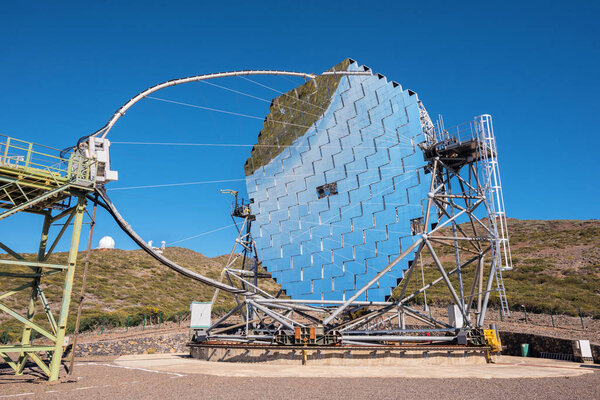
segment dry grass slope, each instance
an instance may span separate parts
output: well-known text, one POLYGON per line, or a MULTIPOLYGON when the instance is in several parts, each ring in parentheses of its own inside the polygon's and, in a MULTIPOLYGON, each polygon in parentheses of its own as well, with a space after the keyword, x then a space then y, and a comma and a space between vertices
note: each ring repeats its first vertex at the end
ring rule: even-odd
MULTIPOLYGON (((569 220, 543 221, 510 219, 509 225, 515 270, 505 273, 505 281, 509 302, 512 308, 518 309, 524 304, 528 311, 561 313, 577 315, 579 308, 586 315, 600 318, 600 220, 579 221, 569 220)), ((191 301, 206 301, 211 299, 213 292, 212 288, 183 277, 158 263, 141 250, 94 250, 91 255, 87 295, 83 314, 82 329, 96 327, 104 316, 108 325, 124 325, 129 314, 131 324, 140 323, 144 314, 155 319, 161 312, 164 320, 176 318, 178 313, 187 311, 191 301)), ((168 248, 164 254, 183 266, 199 271, 212 278, 218 278, 228 256, 210 258, 186 248, 168 248)), ((62 288, 62 273, 44 279, 44 289, 55 313, 62 288)), ((81 285, 84 253, 80 253, 68 326, 72 328, 81 285)), ((449 301, 449 295, 441 284, 427 291, 428 303, 443 305, 449 301)), ((24 292, 17 296, 9 297, 6 302, 10 306, 21 306, 20 312, 24 314, 28 293, 24 292)), ((223 295, 214 307, 216 312, 231 308, 235 301, 231 296, 223 295)), ((442 260, 449 271, 453 255, 450 248, 439 249, 442 260)), ((437 276, 432 262, 424 257, 424 278, 437 276)), ((16 279, 2 279, 0 283, 0 291, 4 292, 20 284, 16 279)), ((8 321, 5 314, 0 314, 0 335, 13 320, 8 321)), ((469 289, 473 276, 472 270, 468 268, 465 272, 465 287, 469 289)), ((269 280, 265 280, 268 290, 275 294, 280 286, 269 280)), ((66 253, 57 253, 50 260, 59 263, 66 261, 66 253)), ((38 305, 39 320, 45 319, 43 312, 38 305)), ((11 338, 16 339, 18 331, 15 326, 11 338)), ((34 254, 24 254, 27 259, 34 259, 34 254)), ((497 298, 491 297, 492 306, 497 303, 497 298)), ((415 301, 423 303, 422 295, 415 301)), ((410 285, 416 289, 416 281, 410 285)))
MULTIPOLYGON (((141 250, 92 250, 87 281, 86 299, 83 308, 81 328, 84 330, 96 327, 105 319, 106 326, 125 326, 128 317, 132 326, 141 323, 145 315, 155 323, 160 315, 163 321, 177 318, 179 312, 188 312, 191 301, 210 301, 214 292, 213 288, 182 276, 160 264, 141 250)), ((175 247, 164 250, 166 256, 183 266, 202 273, 211 278, 218 279, 228 259, 227 255, 210 258, 189 249, 175 247)), ((58 312, 59 297, 62 290, 63 274, 57 274, 43 279, 43 289, 56 316, 58 312)), ((73 329, 82 280, 84 252, 80 252, 74 286, 68 328, 73 329)), ((29 291, 24 291, 18 295, 9 297, 6 302, 24 315, 29 291)), ((224 310, 229 310, 235 303, 232 296, 222 292, 213 310, 218 313, 224 310)), ((24 282, 13 279, 0 282, 0 293, 24 282)), ((0 333, 4 334, 7 324, 16 325, 14 320, 8 320, 6 314, 0 314, 0 333)), ((66 253, 57 253, 50 258, 51 262, 66 263, 66 253)), ((267 291, 277 293, 279 286, 270 280, 265 280, 267 291)), ((44 313, 38 303, 36 320, 46 326, 44 313)), ((16 326, 11 330, 11 337, 16 339, 18 331, 16 326)), ((27 259, 34 260, 34 254, 22 254, 27 259)), ((242 265, 233 265, 238 269, 242 265)))
MULTIPOLYGON (((514 270, 503 273, 510 308, 522 310, 523 304, 529 312, 556 313, 578 316, 579 308, 584 315, 600 318, 600 220, 580 220, 523 220, 509 219, 508 223, 513 260, 514 270)), ((446 305, 451 298, 443 283, 427 290, 427 302, 437 305, 446 305)), ((437 246, 437 251, 448 273, 453 267, 454 252, 451 248, 437 246)), ((437 278, 439 274, 431 259, 423 255, 425 282, 437 278)), ((470 289, 474 274, 473 267, 464 269, 465 291, 470 289)), ((498 306, 498 297, 492 296, 490 300, 492 306, 498 306)), ((412 280, 408 291, 417 289, 417 282, 412 280)), ((422 294, 416 301, 422 304, 424 300, 422 294)), ((451 279, 455 285, 457 279, 454 274, 451 279)), ((418 273, 418 282, 422 282, 418 273)))

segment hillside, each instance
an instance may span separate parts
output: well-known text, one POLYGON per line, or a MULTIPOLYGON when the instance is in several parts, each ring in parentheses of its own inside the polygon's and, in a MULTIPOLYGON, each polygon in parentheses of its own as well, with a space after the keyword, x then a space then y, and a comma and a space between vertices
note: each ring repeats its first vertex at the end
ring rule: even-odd
MULTIPOLYGON (((215 290, 208 286, 181 276, 153 259, 141 250, 127 250, 92 250, 87 281, 86 299, 84 304, 81 326, 83 330, 95 327, 105 318, 106 326, 117 325, 125 325, 128 315, 132 326, 140 324, 145 314, 149 322, 157 323, 160 314, 162 321, 177 318, 179 312, 186 313, 192 301, 210 301, 215 290)), ((165 249, 165 256, 190 269, 200 272, 211 278, 218 279, 229 255, 210 258, 191 250, 178 247, 165 249)), ((62 288, 62 273, 44 278, 43 289, 56 316, 59 305, 59 298, 62 288)), ((75 322, 76 311, 81 287, 85 252, 80 252, 78 260, 68 326, 71 331, 75 322)), ((29 293, 27 290, 6 299, 6 304, 17 309, 24 316, 29 293)), ((235 302, 232 296, 221 292, 213 311, 218 313, 231 308, 235 302)), ((0 280, 0 292, 4 292, 21 283, 14 279, 0 280)), ((13 326, 15 321, 8 319, 6 314, 0 312, 0 332, 4 332, 7 323, 13 326)), ((67 253, 57 253, 50 257, 50 262, 66 263, 67 253)), ((279 290, 279 286, 269 280, 265 280, 266 290, 275 293, 279 290)), ((41 306, 38 302, 36 320, 46 322, 41 306)), ((34 259, 34 254, 22 254, 27 259, 34 259)), ((233 268, 241 268, 239 258, 233 268)))
MULTIPOLYGON (((511 309, 522 310, 524 305, 529 312, 559 313, 576 316, 580 311, 585 315, 600 318, 600 220, 524 220, 508 219, 508 225, 514 270, 505 272, 504 279, 508 301, 511 309)), ((427 291, 427 301, 436 305, 447 304, 451 297, 442 283, 427 291)), ((443 264, 448 271, 453 267, 454 254, 452 249, 438 246, 437 251, 443 264)), ((425 252, 423 258, 425 282, 437 278, 439 273, 425 252)), ((465 290, 469 290, 474 274, 473 268, 468 268, 463 271, 465 280, 465 290)), ((498 305, 497 296, 490 296, 490 305, 498 305)), ((413 278, 408 290, 417 288, 413 278)), ((423 303, 423 295, 416 301, 423 303)), ((456 279, 455 275, 450 278, 455 283, 456 279)))
MULTIPOLYGON (((571 220, 542 221, 510 219, 509 225, 515 270, 505 273, 505 284, 511 308, 518 309, 524 304, 529 311, 563 313, 576 316, 579 308, 586 315, 600 318, 600 220, 577 221, 571 220)), ((157 262, 140 250, 93 250, 91 256, 88 279, 88 287, 81 328, 87 329, 98 325, 104 316, 108 325, 124 325, 129 314, 131 324, 140 323, 144 315, 157 319, 160 312, 163 319, 175 318, 179 312, 187 312, 191 301, 206 301, 211 299, 213 292, 212 288, 180 276, 157 262)), ((228 256, 210 258, 188 249, 175 247, 166 249, 165 255, 181 265, 203 273, 212 278, 218 278, 228 256)), ((46 278, 44 286, 46 294, 53 309, 58 307, 57 297, 62 287, 59 274, 46 278)), ((81 286, 84 252, 81 252, 76 273, 69 324, 72 328, 81 286)), ((428 291, 428 303, 443 304, 448 298, 443 287, 439 285, 428 291)), ((235 300, 230 296, 222 295, 215 306, 216 313, 230 308, 235 300)), ((7 306, 26 305, 27 292, 6 299, 7 306)), ((2 279, 0 283, 0 291, 4 292, 16 285, 14 280, 2 279)), ((424 278, 434 275, 433 265, 424 257, 424 278)), ((57 253, 51 257, 50 261, 65 262, 66 253, 57 253)), ((268 290, 274 293, 280 288, 274 282, 265 280, 268 290)), ((6 314, 0 314, 0 332, 4 332, 7 321, 6 314)), ((453 254, 442 250, 444 264, 449 264, 453 254)), ((465 275, 465 287, 469 287, 473 272, 466 270, 465 275)), ((28 259, 33 259, 34 254, 23 254, 28 259)), ((38 304, 38 315, 43 312, 38 304)))
POLYGON ((513 247, 513 260, 515 270, 506 274, 507 289, 511 294, 508 298, 514 307, 524 304, 539 311, 549 311, 550 307, 559 312, 574 314, 579 307, 583 313, 600 318, 600 220, 578 221, 566 220, 544 221, 523 221, 509 220, 509 230, 513 247))

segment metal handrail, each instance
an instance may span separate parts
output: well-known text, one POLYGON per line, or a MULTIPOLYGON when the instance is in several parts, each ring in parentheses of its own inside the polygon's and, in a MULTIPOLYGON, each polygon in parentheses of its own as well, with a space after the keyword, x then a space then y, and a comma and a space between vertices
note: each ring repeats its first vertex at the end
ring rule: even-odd
POLYGON ((70 181, 75 179, 92 180, 94 175, 92 165, 92 160, 80 156, 72 152, 68 158, 59 156, 62 150, 39 144, 25 141, 0 134, 0 166, 15 169, 22 169, 27 171, 50 176, 54 180, 59 177, 70 181))
POLYGON ((476 137, 476 130, 474 125, 474 121, 468 121, 470 122, 463 123, 450 128, 435 129, 437 136, 438 142, 443 142, 445 138, 446 140, 451 138, 453 142, 460 144, 474 140, 476 137))

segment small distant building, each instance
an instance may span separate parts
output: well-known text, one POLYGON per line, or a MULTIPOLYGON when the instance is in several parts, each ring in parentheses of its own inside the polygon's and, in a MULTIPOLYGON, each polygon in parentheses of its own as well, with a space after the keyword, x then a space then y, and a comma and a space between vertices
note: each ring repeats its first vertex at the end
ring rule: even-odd
POLYGON ((149 247, 154 251, 159 254, 162 254, 165 249, 166 245, 166 243, 165 241, 161 241, 161 247, 155 247, 153 246, 153 242, 152 240, 148 242, 148 247, 149 247))
POLYGON ((105 236, 100 239, 100 241, 98 247, 98 249, 114 249, 115 247, 115 242, 113 238, 109 236, 105 236))

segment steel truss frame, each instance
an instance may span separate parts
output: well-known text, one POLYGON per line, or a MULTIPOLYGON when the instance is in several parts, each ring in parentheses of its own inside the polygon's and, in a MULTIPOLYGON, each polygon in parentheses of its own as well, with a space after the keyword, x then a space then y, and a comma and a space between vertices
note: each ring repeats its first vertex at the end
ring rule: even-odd
MULTIPOLYGON (((383 345, 390 342, 454 342, 460 336, 480 338, 491 293, 499 293, 501 306, 508 312, 501 271, 511 269, 510 252, 491 117, 485 114, 470 122, 466 131, 458 129, 458 135, 448 131, 435 132, 422 147, 428 165, 426 170, 430 177, 430 187, 424 214, 423 230, 413 243, 372 279, 347 300, 293 300, 271 295, 260 289, 256 283, 257 270, 235 270, 230 267, 235 259, 235 248, 238 243, 246 243, 243 257, 256 256, 247 252, 250 247, 249 229, 241 230, 220 280, 227 278, 231 286, 237 281, 254 294, 236 295, 237 306, 204 331, 196 333, 196 341, 227 341, 253 343, 273 343, 278 332, 293 330, 297 327, 323 325, 327 333, 340 332, 343 345, 383 345), (454 325, 411 306, 410 301, 441 282, 446 286, 453 305, 459 310, 459 323, 454 325), (403 259, 411 260, 402 280, 388 301, 380 302, 357 300, 403 259), (414 273, 422 256, 429 256, 438 277, 422 285, 415 291, 408 293, 409 283, 416 281, 414 273), (452 249, 453 259, 451 267, 440 259, 440 250, 443 246, 452 249), (348 310, 366 306, 369 310, 356 317, 348 319, 348 310), (406 316, 423 326, 417 328, 406 326, 406 316), (465 271, 473 272, 468 286, 465 271), (240 317, 239 322, 231 323, 235 315, 240 317)), ((251 223, 246 216, 243 227, 251 223)), ((218 288, 213 299, 213 304, 217 297, 218 288)))
POLYGON ((43 216, 42 230, 36 260, 34 261, 24 259, 21 255, 1 242, 0 247, 10 255, 13 259, 1 259, 0 264, 3 268, 0 274, 3 280, 8 278, 12 281, 18 281, 13 289, 0 293, 0 310, 18 321, 23 327, 20 344, 0 345, 0 355, 8 365, 14 369, 17 375, 21 375, 28 360, 32 360, 52 381, 58 378, 65 342, 65 337, 79 243, 84 214, 86 210, 86 199, 87 191, 73 191, 72 195, 77 201, 75 205, 63 211, 55 211, 50 207, 35 213, 43 216), (58 318, 55 318, 42 286, 43 278, 64 272, 64 280, 58 318), (67 263, 63 265, 49 263, 48 259, 64 236, 72 225, 67 263), (5 299, 26 290, 30 290, 26 314, 22 315, 16 310, 5 304, 5 299), (50 329, 45 328, 35 319, 37 302, 41 304, 50 329), (62 227, 50 243, 50 227, 55 224, 62 227), (33 344, 35 334, 41 335, 42 344, 33 344), (7 355, 16 352, 19 357, 15 360, 7 355), (40 355, 44 351, 47 357, 40 355))

